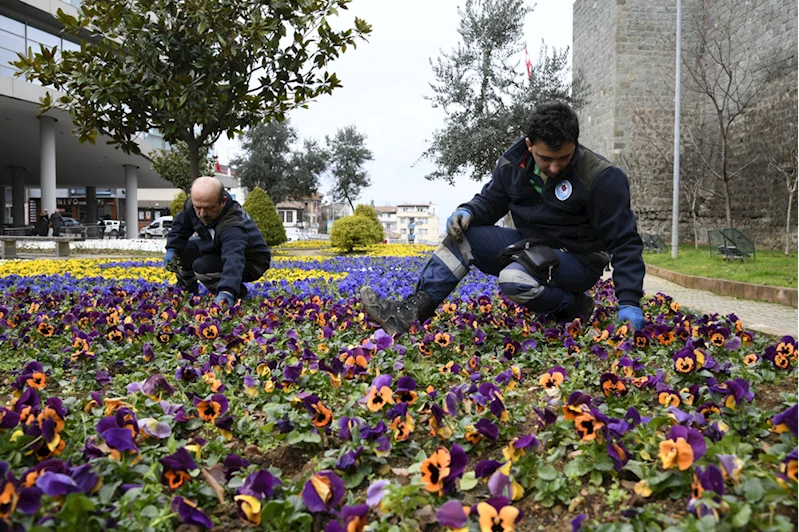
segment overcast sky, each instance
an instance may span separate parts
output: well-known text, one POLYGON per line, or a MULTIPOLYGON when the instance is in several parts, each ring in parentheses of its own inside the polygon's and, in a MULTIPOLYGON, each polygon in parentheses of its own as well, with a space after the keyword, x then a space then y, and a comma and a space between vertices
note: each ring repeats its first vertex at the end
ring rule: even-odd
MULTIPOLYGON (((423 177, 434 169, 433 163, 418 160, 435 130, 443 127, 443 112, 433 108, 424 96, 433 94, 428 84, 435 80, 429 60, 438 58, 441 51, 451 51, 460 42, 457 30, 460 18, 456 9, 464 3, 454 0, 407 0, 400 2, 355 0, 341 16, 348 21, 357 16, 371 24, 373 32, 353 50, 348 50, 332 66, 344 86, 308 105, 310 109, 294 111, 289 115, 301 138, 314 138, 323 143, 325 135, 333 136, 338 128, 353 124, 367 137, 366 144, 375 157, 365 165, 373 184, 363 191, 357 202, 380 206, 411 202, 437 203, 441 231, 447 218, 458 204, 469 200, 483 185, 462 176, 453 187, 441 181, 428 181, 423 177)), ((572 0, 539 0, 526 22, 525 39, 532 62, 536 62, 542 39, 551 47, 572 46, 572 0)), ((222 139, 215 146, 221 163, 225 164, 239 153, 239 141, 222 139)), ((321 192, 327 196, 331 185, 329 179, 322 178, 321 192)), ((524 71, 523 52, 518 57, 520 76, 524 71)))

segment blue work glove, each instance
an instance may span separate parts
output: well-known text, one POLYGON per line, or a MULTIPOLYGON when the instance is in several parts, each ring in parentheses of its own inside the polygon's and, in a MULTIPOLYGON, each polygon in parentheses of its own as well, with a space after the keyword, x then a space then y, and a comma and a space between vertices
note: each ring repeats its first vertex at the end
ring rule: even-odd
POLYGON ((618 318, 619 322, 623 324, 629 322, 631 323, 634 330, 636 330, 644 328, 646 324, 646 319, 642 311, 639 307, 631 305, 623 305, 619 307, 618 318))
POLYGON ((171 265, 177 258, 177 251, 173 248, 169 248, 165 254, 164 263, 165 268, 169 269, 171 265))
POLYGON ((462 239, 465 232, 468 228, 472 220, 473 216, 469 210, 463 207, 460 207, 448 218, 446 228, 448 236, 457 242, 461 242, 462 239))
POLYGON ((219 305, 225 302, 228 306, 232 306, 235 300, 234 296, 230 292, 224 291, 220 291, 216 297, 214 303, 219 305))

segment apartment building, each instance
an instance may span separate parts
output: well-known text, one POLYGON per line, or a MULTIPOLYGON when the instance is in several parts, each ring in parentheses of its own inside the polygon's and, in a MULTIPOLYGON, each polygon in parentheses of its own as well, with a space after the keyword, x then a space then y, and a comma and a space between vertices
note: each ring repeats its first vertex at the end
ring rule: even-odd
POLYGON ((375 209, 378 219, 384 230, 384 234, 387 239, 399 239, 400 237, 397 214, 398 206, 376 206, 375 209))
POLYGON ((437 213, 437 205, 430 203, 406 203, 397 205, 397 222, 400 234, 399 239, 404 242, 413 243, 438 244, 439 240, 439 219, 437 213))

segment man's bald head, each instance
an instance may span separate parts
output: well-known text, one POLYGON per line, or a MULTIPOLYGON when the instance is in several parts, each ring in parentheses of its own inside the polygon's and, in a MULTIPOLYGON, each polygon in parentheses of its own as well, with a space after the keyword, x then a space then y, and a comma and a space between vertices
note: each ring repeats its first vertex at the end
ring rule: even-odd
POLYGON ((213 177, 203 176, 194 181, 191 188, 191 199, 195 212, 203 224, 208 225, 218 218, 225 206, 226 202, 226 198, 223 185, 219 180, 213 177))

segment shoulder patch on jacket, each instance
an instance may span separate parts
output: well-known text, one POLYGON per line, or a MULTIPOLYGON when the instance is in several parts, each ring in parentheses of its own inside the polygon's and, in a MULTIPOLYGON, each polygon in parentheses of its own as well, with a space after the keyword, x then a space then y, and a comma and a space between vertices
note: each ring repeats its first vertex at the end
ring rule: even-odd
POLYGON ((590 189, 595 179, 605 170, 613 166, 610 162, 593 152, 583 147, 578 153, 578 158, 575 167, 574 174, 582 183, 588 189, 590 189))

